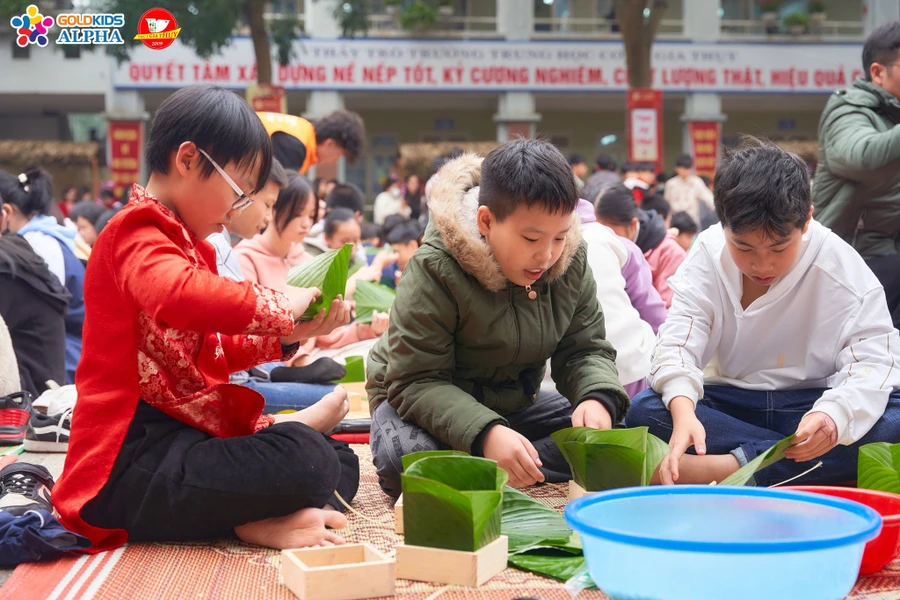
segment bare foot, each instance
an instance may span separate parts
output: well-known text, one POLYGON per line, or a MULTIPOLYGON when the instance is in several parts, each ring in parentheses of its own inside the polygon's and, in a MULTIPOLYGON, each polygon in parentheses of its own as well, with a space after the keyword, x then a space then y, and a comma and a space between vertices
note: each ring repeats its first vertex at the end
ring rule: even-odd
MULTIPOLYGON (((731 453, 723 455, 711 455, 699 456, 685 453, 680 459, 678 465, 679 475, 678 484, 709 484, 714 481, 718 482, 723 480, 738 470, 741 466, 735 456, 731 453)), ((661 483, 659 475, 659 468, 657 468, 650 481, 650 485, 657 485, 661 483)))
POLYGON ((312 406, 294 413, 275 416, 276 422, 283 422, 288 421, 301 422, 322 433, 327 433, 333 430, 349 412, 349 403, 346 390, 341 386, 336 386, 334 391, 326 395, 312 406))
POLYGON ((341 529, 347 525, 347 518, 342 513, 314 508, 306 508, 286 516, 252 522, 234 528, 235 534, 245 542, 280 550, 316 546, 325 546, 345 543, 342 537, 326 528, 341 529))

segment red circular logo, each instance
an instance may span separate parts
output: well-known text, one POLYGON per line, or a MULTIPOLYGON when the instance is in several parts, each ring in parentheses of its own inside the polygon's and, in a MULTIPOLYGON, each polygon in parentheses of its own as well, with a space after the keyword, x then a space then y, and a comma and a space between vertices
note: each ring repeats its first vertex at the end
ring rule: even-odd
POLYGON ((169 11, 163 8, 152 8, 144 13, 140 18, 137 29, 137 34, 134 39, 139 39, 146 47, 156 50, 161 50, 170 46, 175 40, 180 32, 174 15, 169 11))

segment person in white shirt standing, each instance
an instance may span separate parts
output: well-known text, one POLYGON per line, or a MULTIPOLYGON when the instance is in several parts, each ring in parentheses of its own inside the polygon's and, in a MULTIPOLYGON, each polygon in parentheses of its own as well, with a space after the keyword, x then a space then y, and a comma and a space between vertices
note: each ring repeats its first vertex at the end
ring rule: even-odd
POLYGON ((656 478, 663 483, 705 483, 720 481, 786 436, 796 433, 785 459, 757 472, 754 483, 765 487, 805 472, 819 459, 825 464, 800 478, 799 484, 835 484, 856 480, 858 448, 865 443, 900 441, 900 336, 892 324, 882 286, 857 252, 830 230, 813 220, 810 184, 804 163, 797 157, 769 144, 741 148, 726 158, 717 171, 715 210, 721 222, 700 235, 685 263, 668 282, 675 293, 666 323, 660 329, 647 389, 634 398, 625 422, 628 427, 645 426, 670 444, 671 450, 661 463, 656 478))
POLYGON ((672 213, 686 211, 697 224, 701 224, 701 202, 706 204, 709 209, 714 209, 713 194, 700 177, 693 173, 693 159, 688 155, 681 155, 676 158, 675 165, 676 176, 669 179, 665 182, 664 193, 665 200, 670 204, 672 213))

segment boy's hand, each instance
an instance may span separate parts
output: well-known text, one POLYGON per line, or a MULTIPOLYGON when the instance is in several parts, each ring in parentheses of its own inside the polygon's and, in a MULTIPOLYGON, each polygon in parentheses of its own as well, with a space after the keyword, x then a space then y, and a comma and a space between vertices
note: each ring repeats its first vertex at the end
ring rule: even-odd
POLYGON ((350 315, 349 305, 338 295, 329 308, 327 316, 325 316, 325 309, 320 310, 314 320, 296 322, 294 329, 290 335, 281 339, 282 345, 289 345, 329 333, 338 327, 349 323, 350 315))
POLYGON ((503 425, 495 425, 489 431, 485 437, 483 445, 483 457, 496 461, 501 468, 509 474, 509 485, 515 487, 525 487, 545 480, 544 476, 538 468, 542 465, 538 453, 529 440, 520 434, 503 425))
POLYGON ((680 396, 672 399, 669 406, 673 420, 673 432, 669 442, 670 450, 659 464, 659 474, 662 485, 672 485, 679 479, 679 461, 689 447, 693 445, 697 455, 706 455, 705 434, 705 429, 695 415, 693 401, 689 398, 680 396))
POLYGON ((600 401, 589 399, 581 402, 575 409, 572 416, 572 423, 573 427, 587 427, 604 430, 612 428, 612 419, 610 414, 600 401))
POLYGON ((376 268, 380 276, 380 272, 389 265, 398 259, 398 254, 394 252, 381 251, 375 256, 371 265, 372 267, 376 268))
POLYGON ((299 288, 291 286, 287 286, 284 293, 290 301, 294 320, 300 319, 312 302, 321 296, 320 290, 316 288, 299 288))
POLYGON ((387 330, 389 323, 389 314, 376 311, 374 311, 372 317, 371 327, 375 336, 380 336, 387 330))
POLYGON ((838 435, 836 424, 830 416, 822 412, 809 412, 801 420, 790 447, 785 451, 785 457, 800 462, 808 461, 818 457, 829 451, 837 445, 838 435))

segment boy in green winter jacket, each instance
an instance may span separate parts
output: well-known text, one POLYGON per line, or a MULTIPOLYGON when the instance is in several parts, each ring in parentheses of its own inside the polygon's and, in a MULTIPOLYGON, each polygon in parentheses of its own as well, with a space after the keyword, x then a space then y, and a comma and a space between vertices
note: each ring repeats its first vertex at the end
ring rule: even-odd
POLYGON ((568 467, 549 434, 572 425, 608 429, 624 417, 630 400, 618 380, 614 349, 605 339, 604 319, 574 212, 579 196, 566 159, 548 142, 520 139, 499 147, 483 159, 469 153, 447 164, 436 177, 429 201, 431 217, 422 246, 407 263, 392 310, 389 328, 369 354, 367 390, 373 417, 372 453, 382 489, 394 498, 400 494, 401 456, 412 452, 450 448, 496 460, 509 475, 510 484, 520 487, 543 481, 561 482, 570 478, 568 467), (539 390, 547 359, 559 393, 539 390))

